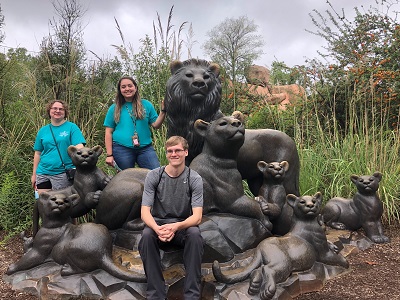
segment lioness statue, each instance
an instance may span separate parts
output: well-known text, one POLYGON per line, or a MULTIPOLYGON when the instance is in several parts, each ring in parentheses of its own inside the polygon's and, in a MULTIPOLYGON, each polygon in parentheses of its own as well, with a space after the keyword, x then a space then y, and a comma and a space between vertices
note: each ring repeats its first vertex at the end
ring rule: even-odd
MULTIPOLYGON (((219 75, 220 68, 216 64, 207 62, 206 60, 192 59, 182 62, 177 60, 170 64, 171 76, 167 82, 167 89, 165 99, 165 106, 167 113, 168 136, 177 135, 185 137, 189 144, 189 154, 186 161, 187 165, 201 152, 204 142, 203 137, 195 133, 194 124, 197 119, 209 122, 223 116, 220 110, 221 94, 221 85, 219 75)), ((288 161, 291 167, 286 175, 284 183, 287 193, 299 194, 299 174, 300 166, 298 154, 294 141, 284 133, 276 130, 261 129, 259 130, 246 130, 245 140, 238 156, 238 169, 243 179, 246 179, 253 194, 257 196, 263 181, 263 177, 257 169, 257 162, 261 160, 268 161, 288 161)))
POLYGON ((129 168, 118 173, 114 176, 103 190, 99 197, 99 202, 96 208, 96 218, 94 222, 105 225, 108 229, 113 230, 121 228, 134 231, 141 230, 144 228, 144 224, 140 219, 140 212, 142 195, 144 187, 144 181, 149 170, 141 168, 129 168))
POLYGON ((322 211, 324 220, 329 227, 341 230, 346 229, 354 231, 363 228, 368 238, 375 243, 386 243, 390 241, 388 237, 384 235, 383 228, 381 221, 381 217, 383 212, 383 205, 378 194, 379 183, 382 178, 382 174, 379 172, 375 172, 372 176, 368 175, 361 176, 351 175, 351 180, 356 186, 358 190, 351 200, 340 197, 333 198, 328 201, 322 211))
POLYGON ((61 274, 63 276, 93 271, 97 269, 102 269, 116 277, 125 280, 139 282, 146 282, 145 275, 120 268, 112 262, 112 239, 106 227, 102 225, 91 223, 85 223, 78 225, 72 225, 69 209, 73 206, 73 201, 80 197, 76 194, 68 196, 64 194, 51 194, 44 192, 38 200, 38 207, 43 219, 42 226, 34 237, 32 247, 15 263, 10 265, 6 273, 9 275, 19 271, 30 269, 50 260, 62 265, 61 274))
POLYGON ((319 192, 312 196, 306 196, 298 197, 292 194, 287 195, 287 201, 294 211, 292 227, 289 233, 282 237, 271 237, 264 240, 259 244, 255 250, 254 256, 250 263, 246 266, 229 275, 223 273, 217 260, 214 262, 212 268, 214 276, 217 281, 225 283, 237 283, 245 280, 250 277, 250 282, 248 292, 251 296, 259 294, 260 299, 272 299, 276 292, 276 284, 283 282, 289 277, 292 272, 309 270, 313 266, 315 262, 320 262, 328 265, 339 266, 347 269, 349 265, 346 259, 341 255, 337 253, 337 249, 333 245, 328 243, 319 215, 322 201, 322 196, 319 192))
POLYGON ((194 127, 197 133, 204 138, 204 142, 203 151, 190 163, 190 168, 198 172, 203 179, 203 191, 204 195, 203 214, 214 213, 212 212, 227 213, 252 218, 259 220, 268 230, 272 230, 272 225, 265 213, 262 211, 259 203, 244 194, 241 175, 237 169, 237 156, 240 148, 244 141, 244 134, 245 130, 242 121, 232 116, 225 116, 209 123, 202 120, 197 120, 194 127))

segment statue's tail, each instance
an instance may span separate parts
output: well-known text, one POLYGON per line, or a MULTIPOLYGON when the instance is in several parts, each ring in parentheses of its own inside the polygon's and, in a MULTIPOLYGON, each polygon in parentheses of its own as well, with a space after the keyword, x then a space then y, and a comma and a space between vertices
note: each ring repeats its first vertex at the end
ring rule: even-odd
POLYGON ((253 270, 257 269, 261 264, 262 262, 261 255, 260 251, 257 251, 259 249, 257 249, 255 253, 255 255, 252 260, 247 266, 233 270, 231 274, 223 274, 220 266, 218 261, 214 261, 212 266, 213 274, 216 280, 223 283, 237 283, 245 280, 249 277, 253 270))
POLYGON ((147 282, 145 274, 143 274, 136 272, 128 270, 122 270, 124 269, 118 267, 111 259, 111 258, 106 257, 103 261, 103 263, 102 268, 113 276, 120 279, 133 282, 138 282, 143 283, 147 282))

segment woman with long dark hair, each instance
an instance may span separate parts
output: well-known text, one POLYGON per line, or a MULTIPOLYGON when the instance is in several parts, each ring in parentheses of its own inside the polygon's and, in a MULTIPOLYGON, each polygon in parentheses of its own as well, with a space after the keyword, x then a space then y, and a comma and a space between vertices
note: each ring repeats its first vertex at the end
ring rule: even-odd
POLYGON ((150 126, 156 129, 160 128, 166 116, 166 112, 164 109, 164 104, 162 101, 160 114, 158 115, 150 101, 145 99, 141 99, 137 83, 132 77, 124 76, 118 81, 115 102, 110 107, 104 120, 105 132, 105 145, 107 153, 106 163, 119 169, 133 168, 136 163, 142 168, 154 169, 160 166, 157 155, 152 145, 152 139, 150 126))

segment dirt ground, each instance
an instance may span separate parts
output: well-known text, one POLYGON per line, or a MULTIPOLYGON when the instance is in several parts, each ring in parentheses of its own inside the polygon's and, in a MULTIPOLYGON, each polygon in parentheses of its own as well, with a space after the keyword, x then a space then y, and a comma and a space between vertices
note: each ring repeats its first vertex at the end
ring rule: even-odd
MULTIPOLYGON (((352 271, 346 274, 327 281, 324 287, 321 291, 304 294, 296 298, 296 300, 321 300, 368 299, 391 300, 400 299, 400 225, 393 225, 385 229, 385 233, 392 239, 389 244, 374 245, 370 248, 357 254, 353 254, 348 257, 352 271)), ((37 297, 23 293, 17 292, 12 290, 10 285, 4 282, 2 278, 9 264, 17 260, 23 254, 22 245, 22 240, 18 237, 13 237, 5 246, 0 248, 0 273, 1 277, 0 282, 0 299, 8 300, 12 299, 29 300, 37 299, 37 297)), ((0 240, 3 240, 4 233, 0 231, 0 240)))

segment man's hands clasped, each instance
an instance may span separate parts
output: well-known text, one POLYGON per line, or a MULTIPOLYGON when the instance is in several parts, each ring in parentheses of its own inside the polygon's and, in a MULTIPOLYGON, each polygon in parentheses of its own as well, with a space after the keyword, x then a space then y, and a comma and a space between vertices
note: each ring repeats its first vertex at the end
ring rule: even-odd
POLYGON ((178 227, 176 223, 173 223, 169 224, 165 224, 157 227, 156 233, 157 233, 159 239, 163 242, 169 242, 174 238, 175 234, 175 233, 178 229, 178 227))

